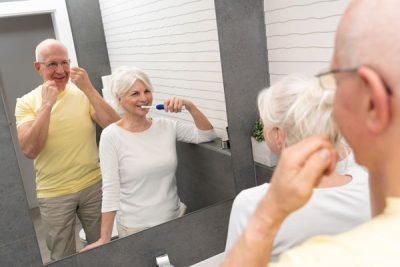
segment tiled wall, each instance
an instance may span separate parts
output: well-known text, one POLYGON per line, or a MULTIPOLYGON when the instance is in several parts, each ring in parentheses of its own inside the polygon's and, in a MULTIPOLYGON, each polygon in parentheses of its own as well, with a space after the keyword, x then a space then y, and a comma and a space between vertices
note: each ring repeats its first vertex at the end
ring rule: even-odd
MULTIPOLYGON (((214 4, 214 0, 165 0, 141 1, 137 0, 129 1, 124 0, 114 1, 100 0, 100 5, 111 69, 121 65, 130 65, 140 67, 149 75, 155 89, 154 98, 154 103, 161 103, 169 97, 174 96, 190 99, 203 111, 213 124, 219 136, 225 139, 227 122, 223 84, 214 4)), ((166 116, 172 116, 185 121, 192 121, 190 114, 184 112, 179 114, 162 114, 166 116)), ((153 117, 161 113, 154 112, 153 117)))
POLYGON ((333 0, 327 1, 305 0, 264 0, 264 6, 270 77, 272 83, 283 76, 290 73, 297 72, 302 72, 308 74, 315 74, 322 69, 325 69, 329 67, 331 57, 334 44, 334 36, 338 22, 350 0, 333 0))

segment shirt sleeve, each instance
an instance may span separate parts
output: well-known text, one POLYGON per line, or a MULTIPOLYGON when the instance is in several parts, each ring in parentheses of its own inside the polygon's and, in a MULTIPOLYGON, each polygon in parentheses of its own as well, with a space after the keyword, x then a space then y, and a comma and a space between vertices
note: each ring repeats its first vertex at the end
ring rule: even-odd
POLYGON ((242 192, 237 195, 234 201, 232 207, 229 222, 227 238, 225 251, 227 252, 231 250, 234 245, 239 238, 247 224, 248 218, 246 204, 249 204, 246 198, 244 196, 242 192))
POLYGON ((32 121, 36 119, 36 113, 33 107, 33 103, 30 103, 28 97, 24 97, 22 98, 18 98, 16 104, 15 110, 16 124, 17 127, 21 125, 26 122, 32 121))
POLYGON ((182 122, 183 121, 177 121, 176 124, 177 140, 189 143, 193 143, 197 144, 211 141, 217 138, 217 136, 214 130, 215 129, 207 130, 201 130, 197 128, 194 124, 182 122))
POLYGON ((119 172, 118 153, 118 149, 112 136, 112 132, 106 131, 106 128, 100 138, 99 149, 100 164, 102 176, 102 188, 103 192, 102 205, 102 213, 106 212, 115 211, 120 209, 120 179, 119 172))

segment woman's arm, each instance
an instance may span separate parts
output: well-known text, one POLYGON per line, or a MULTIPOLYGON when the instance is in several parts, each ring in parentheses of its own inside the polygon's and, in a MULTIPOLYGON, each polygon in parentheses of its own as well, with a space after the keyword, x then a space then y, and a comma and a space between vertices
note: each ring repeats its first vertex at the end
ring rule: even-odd
POLYGON ((118 159, 118 151, 115 133, 112 128, 108 128, 103 131, 100 139, 99 150, 101 172, 102 174, 102 189, 103 193, 102 200, 102 213, 100 237, 97 241, 87 246, 79 252, 86 251, 106 243, 110 242, 116 211, 119 210, 120 186, 119 168, 118 159))
POLYGON ((99 246, 107 243, 110 242, 112 235, 113 226, 116 213, 116 211, 112 211, 108 212, 102 213, 101 224, 101 231, 100 238, 95 242, 87 246, 80 251, 80 252, 84 252, 99 246))

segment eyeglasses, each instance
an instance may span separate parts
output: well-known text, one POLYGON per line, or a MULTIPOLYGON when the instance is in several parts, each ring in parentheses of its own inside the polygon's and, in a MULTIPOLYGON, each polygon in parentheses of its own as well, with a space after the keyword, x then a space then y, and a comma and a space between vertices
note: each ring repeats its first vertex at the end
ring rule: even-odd
POLYGON ((70 66, 70 59, 59 62, 47 62, 49 63, 41 62, 37 62, 42 65, 43 65, 50 71, 55 71, 58 67, 60 64, 63 69, 68 69, 70 66))
POLYGON ((320 73, 315 76, 319 79, 320 86, 324 89, 331 90, 332 90, 336 89, 337 85, 336 81, 335 74, 339 73, 348 72, 348 73, 355 72, 359 69, 357 68, 349 68, 345 69, 336 69, 325 72, 320 73))
MULTIPOLYGON (((353 68, 335 69, 317 74, 316 76, 319 80, 320 85, 323 89, 332 90, 336 89, 337 85, 335 74, 342 73, 348 73, 357 72, 358 70, 358 66, 357 68, 353 68)), ((392 91, 391 89, 381 77, 382 82, 388 95, 392 95, 392 91)))

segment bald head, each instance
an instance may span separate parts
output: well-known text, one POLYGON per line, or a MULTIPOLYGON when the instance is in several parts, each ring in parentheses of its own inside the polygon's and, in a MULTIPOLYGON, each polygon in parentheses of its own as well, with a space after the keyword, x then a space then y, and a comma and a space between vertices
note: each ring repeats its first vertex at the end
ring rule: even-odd
POLYGON ((353 0, 343 16, 337 31, 335 49, 334 64, 342 68, 347 67, 357 67, 361 65, 367 65, 374 69, 387 80, 399 84, 400 78, 398 74, 400 70, 400 22, 398 19, 398 12, 400 9, 400 1, 396 0, 387 0, 383 1, 379 0, 353 0))
POLYGON ((41 62, 45 60, 47 54, 55 48, 64 50, 67 55, 68 55, 68 52, 66 48, 60 41, 53 39, 47 39, 45 40, 44 40, 37 45, 35 52, 35 57, 37 62, 41 62))

